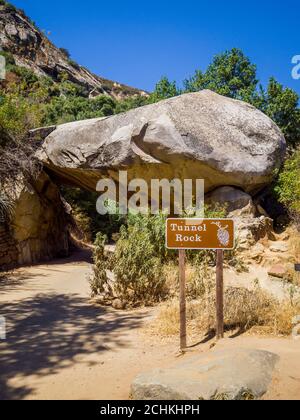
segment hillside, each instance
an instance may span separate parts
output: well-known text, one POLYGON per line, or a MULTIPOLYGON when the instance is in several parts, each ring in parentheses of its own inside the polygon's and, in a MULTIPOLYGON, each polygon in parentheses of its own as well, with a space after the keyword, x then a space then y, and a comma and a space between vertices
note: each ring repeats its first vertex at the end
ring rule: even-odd
POLYGON ((145 95, 146 93, 142 91, 95 75, 85 68, 79 65, 71 59, 66 51, 55 47, 43 32, 39 30, 33 22, 26 16, 24 12, 1 0, 0 3, 0 45, 4 51, 10 53, 18 66, 27 68, 34 72, 37 76, 47 76, 55 81, 59 81, 63 77, 67 78, 68 80, 85 88, 91 97, 105 94, 115 99, 123 99, 137 95, 145 95))

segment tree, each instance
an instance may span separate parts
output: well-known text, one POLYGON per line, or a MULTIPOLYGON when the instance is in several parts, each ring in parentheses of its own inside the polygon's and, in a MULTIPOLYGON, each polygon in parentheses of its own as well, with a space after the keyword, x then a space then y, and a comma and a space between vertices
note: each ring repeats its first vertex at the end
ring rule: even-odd
POLYGON ((209 89, 222 95, 237 99, 251 98, 254 95, 258 81, 256 77, 256 66, 251 63, 250 60, 241 50, 235 48, 231 50, 215 56, 212 62, 205 73, 199 70, 196 70, 195 75, 189 79, 185 80, 184 84, 186 92, 193 92, 205 89, 209 89))
POLYGON ((168 78, 167 77, 163 77, 156 85, 154 92, 150 95, 149 101, 150 103, 154 103, 164 99, 166 99, 174 97, 180 94, 176 86, 176 82, 170 82, 168 78))
POLYGON ((136 96, 130 97, 117 102, 115 110, 115 114, 120 114, 118 113, 126 112, 132 109, 138 108, 145 105, 149 104, 149 97, 147 96, 138 95, 136 96))
POLYGON ((265 113, 276 122, 283 132, 288 144, 293 147, 300 141, 300 110, 298 106, 299 97, 296 92, 289 88, 285 88, 272 77, 266 90, 260 85, 259 87, 256 73, 256 67, 244 53, 238 49, 232 49, 215 57, 205 73, 197 69, 195 73, 191 78, 184 80, 184 86, 185 92, 195 92, 204 89, 209 89, 225 96, 246 101, 265 113))
POLYGON ((282 130, 289 145, 294 146, 300 141, 300 110, 298 106, 299 98, 296 92, 289 88, 285 88, 273 78, 271 78, 266 92, 262 92, 261 97, 260 109, 266 113, 271 119, 273 119, 282 130))

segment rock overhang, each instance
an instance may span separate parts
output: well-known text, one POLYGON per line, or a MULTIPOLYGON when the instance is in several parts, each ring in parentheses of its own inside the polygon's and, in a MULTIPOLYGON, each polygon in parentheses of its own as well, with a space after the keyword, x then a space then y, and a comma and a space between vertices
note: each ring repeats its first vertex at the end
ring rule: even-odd
POLYGON ((140 178, 149 182, 153 179, 205 179, 206 192, 227 184, 240 188, 249 193, 255 193, 271 182, 275 172, 281 165, 285 154, 286 144, 282 132, 270 118, 249 104, 221 96, 208 90, 195 93, 186 94, 109 117, 75 122, 52 127, 37 153, 38 158, 46 167, 60 179, 90 190, 95 190, 97 181, 106 176, 117 180, 119 170, 128 170, 128 179, 140 178))

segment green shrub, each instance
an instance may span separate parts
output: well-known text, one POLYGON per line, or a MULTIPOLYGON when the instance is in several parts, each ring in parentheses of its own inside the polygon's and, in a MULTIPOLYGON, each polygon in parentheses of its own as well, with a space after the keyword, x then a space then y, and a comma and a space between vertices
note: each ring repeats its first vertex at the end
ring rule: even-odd
POLYGON ((7 2, 8 1, 2 1, 1 5, 4 5, 5 6, 5 10, 8 12, 17 12, 17 8, 12 4, 7 2))
POLYGON ((75 69, 80 70, 80 66, 75 60, 71 59, 68 60, 69 65, 70 65, 75 68, 75 69))
POLYGON ((33 85, 34 83, 38 82, 39 79, 32 70, 28 69, 24 67, 15 66, 14 69, 14 73, 22 79, 28 87, 33 85))
POLYGON ((106 270, 107 266, 107 262, 105 256, 105 245, 107 241, 106 235, 98 233, 96 237, 95 243, 94 256, 93 276, 90 280, 90 285, 93 296, 97 295, 105 291, 105 286, 108 284, 106 270))
POLYGON ((128 98, 127 98, 117 102, 115 109, 115 114, 126 112, 132 109, 138 108, 145 105, 149 104, 149 98, 145 96, 136 96, 128 98))
POLYGON ((42 110, 38 103, 34 102, 14 93, 3 96, 0 96, 0 127, 10 135, 22 138, 29 129, 37 127, 41 125, 42 115, 42 110))
POLYGON ((287 209, 292 216, 298 223, 300 215, 300 151, 296 151, 290 158, 286 160, 285 164, 283 169, 279 175, 275 188, 275 192, 277 195, 280 202, 285 205, 287 209))
POLYGON ((13 56, 10 52, 4 51, 0 51, 0 56, 4 56, 6 60, 6 66, 8 66, 8 71, 10 68, 9 66, 15 66, 15 60, 13 56))
POLYGON ((68 49, 62 47, 60 48, 59 49, 64 56, 69 59, 70 59, 71 55, 68 49))
POLYGON ((138 223, 125 227, 121 227, 121 237, 117 244, 117 247, 113 262, 113 271, 116 277, 116 289, 120 296, 133 303, 139 302, 147 304, 159 301, 165 296, 166 292, 165 284, 166 280, 164 274, 162 261, 157 254, 156 244, 153 240, 153 230, 149 228, 149 224, 142 226, 138 223))
POLYGON ((119 233, 121 226, 127 223, 125 216, 118 213, 110 215, 110 214, 103 216, 98 213, 96 209, 96 203, 98 196, 96 192, 95 193, 77 188, 65 187, 65 186, 61 188, 61 192, 66 201, 71 205, 76 224, 81 234, 87 242, 94 241, 98 232, 106 235, 110 241, 113 239, 113 235, 119 233))
MULTIPOLYGON (((45 112, 45 117, 43 123, 47 125, 59 124, 93 118, 103 117, 114 114, 115 101, 107 96, 100 96, 94 99, 89 99, 83 96, 78 96, 78 86, 75 85, 69 82, 62 82, 60 89, 63 96, 54 98, 46 107, 45 112)), ((84 95, 82 91, 80 95, 84 95)))

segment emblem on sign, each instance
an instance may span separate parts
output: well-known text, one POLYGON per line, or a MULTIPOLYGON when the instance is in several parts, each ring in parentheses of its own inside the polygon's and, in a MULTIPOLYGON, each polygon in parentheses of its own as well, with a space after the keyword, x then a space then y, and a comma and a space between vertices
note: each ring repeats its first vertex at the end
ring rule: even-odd
POLYGON ((218 227, 218 231, 217 236, 220 242, 221 246, 227 247, 229 245, 230 239, 230 235, 228 229, 228 225, 224 227, 225 226, 222 226, 220 222, 215 222, 212 224, 214 224, 218 227))

